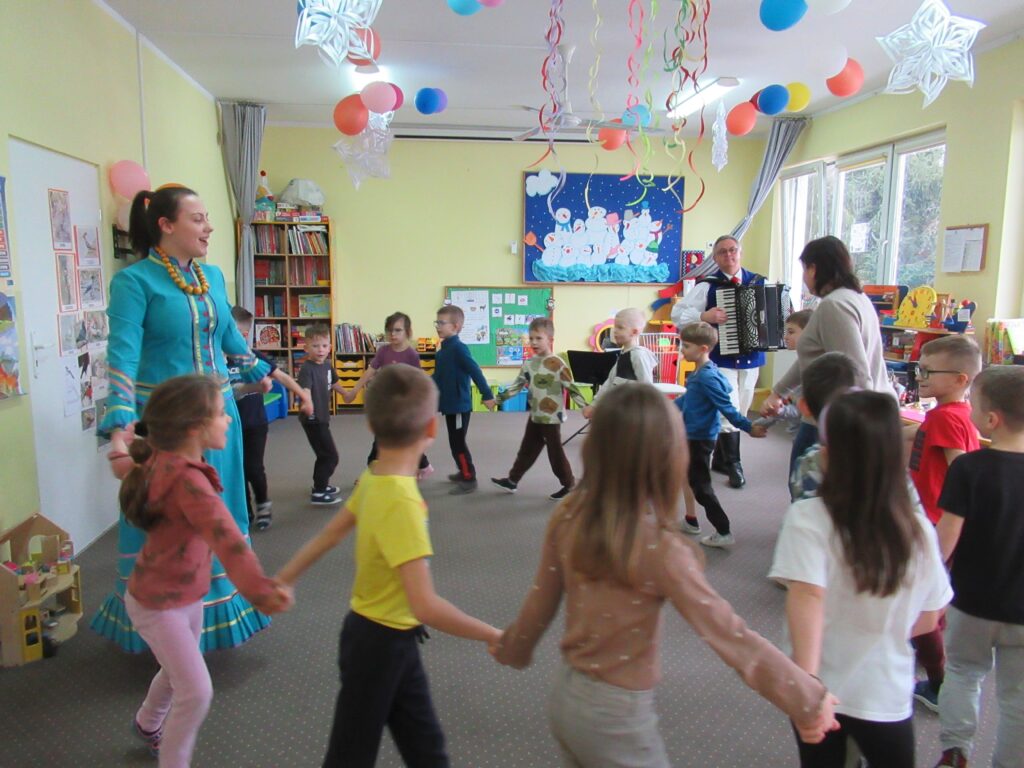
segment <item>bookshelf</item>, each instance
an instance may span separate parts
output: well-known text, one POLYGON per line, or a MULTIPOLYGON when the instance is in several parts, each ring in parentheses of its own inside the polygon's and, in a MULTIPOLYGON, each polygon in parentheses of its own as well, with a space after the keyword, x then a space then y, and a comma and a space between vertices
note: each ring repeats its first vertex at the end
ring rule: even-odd
MULTIPOLYGON (((378 348, 386 342, 367 334, 359 324, 342 323, 335 327, 335 368, 339 378, 339 383, 346 389, 352 389, 368 368, 378 348)), ((433 375, 437 342, 435 338, 422 338, 417 340, 416 348, 419 355, 421 369, 429 375, 433 375)), ((351 403, 345 404, 339 393, 335 395, 335 410, 351 409, 361 407, 364 403, 365 389, 351 403)))
MULTIPOLYGON (((326 218, 319 222, 255 222, 251 225, 256 243, 254 257, 255 302, 252 346, 274 361, 277 366, 295 377, 304 358, 304 334, 307 327, 314 324, 322 324, 333 330, 333 261, 331 245, 331 223, 326 218)), ((290 412, 295 410, 294 404, 290 404, 290 412)))

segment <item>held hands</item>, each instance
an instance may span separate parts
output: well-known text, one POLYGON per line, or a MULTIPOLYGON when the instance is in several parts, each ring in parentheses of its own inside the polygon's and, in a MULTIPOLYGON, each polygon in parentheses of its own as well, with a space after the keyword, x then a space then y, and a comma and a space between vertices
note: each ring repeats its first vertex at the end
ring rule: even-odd
POLYGON ((308 390, 303 390, 303 394, 299 396, 299 412, 306 416, 312 416, 314 412, 313 402, 310 394, 308 390))
POLYGON ((761 416, 766 417, 776 416, 781 410, 783 403, 782 397, 773 392, 765 400, 760 410, 761 416))
POLYGON ((592 405, 588 405, 583 408, 581 412, 583 417, 589 420, 592 416, 594 408, 592 405))
POLYGON ((273 379, 269 376, 265 376, 260 380, 259 384, 263 393, 265 394, 271 392, 273 387, 273 379))
POLYGON ((259 606, 260 611, 268 615, 285 612, 291 609, 294 604, 294 591, 292 587, 283 583, 279 579, 274 579, 275 585, 275 589, 273 593, 262 600, 259 606))
POLYGON ((754 438, 762 438, 766 437, 768 433, 768 429, 764 424, 760 424, 754 423, 751 428, 750 435, 754 438))
MULTIPOLYGON (((114 430, 111 435, 111 446, 114 451, 127 453, 130 445, 135 439, 135 422, 124 428, 114 430)), ((116 479, 123 480, 135 465, 133 460, 128 456, 110 458, 110 466, 112 473, 116 479)))
POLYGON ((496 411, 497 407, 496 401, 492 397, 492 399, 482 401, 484 406, 490 411, 496 411))
POLYGON ((700 314, 700 320, 707 323, 715 325, 723 324, 727 321, 728 317, 725 311, 719 307, 714 307, 700 314))
POLYGON ((835 718, 834 709, 835 705, 839 703, 838 699, 829 692, 824 699, 818 716, 812 724, 802 727, 794 723, 801 741, 810 744, 817 744, 824 740, 828 733, 840 729, 840 725, 835 718))

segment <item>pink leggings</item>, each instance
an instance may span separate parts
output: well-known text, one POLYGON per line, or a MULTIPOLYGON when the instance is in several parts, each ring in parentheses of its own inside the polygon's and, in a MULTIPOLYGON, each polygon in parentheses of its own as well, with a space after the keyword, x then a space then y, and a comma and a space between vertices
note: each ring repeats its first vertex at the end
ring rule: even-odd
POLYGON ((149 733, 164 728, 159 751, 159 768, 185 768, 189 766, 198 732, 209 710, 213 692, 209 673, 199 648, 199 640, 203 623, 203 605, 201 601, 179 608, 157 610, 144 607, 127 592, 125 599, 128 614, 134 626, 152 650, 161 668, 152 680, 147 696, 136 715, 137 725, 149 733))

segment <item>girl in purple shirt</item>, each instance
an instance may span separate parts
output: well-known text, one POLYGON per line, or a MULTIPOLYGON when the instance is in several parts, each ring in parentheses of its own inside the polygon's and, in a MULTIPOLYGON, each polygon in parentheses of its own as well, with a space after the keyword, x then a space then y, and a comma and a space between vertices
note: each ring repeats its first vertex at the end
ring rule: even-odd
MULTIPOLYGON (((421 368, 419 354, 411 345, 410 339, 412 335, 411 320, 406 313, 396 312, 387 317, 385 323, 385 332, 387 343, 379 347, 368 368, 352 389, 342 393, 342 398, 347 404, 352 402, 361 390, 368 385, 379 370, 385 366, 395 364, 406 364, 417 368, 421 368)), ((432 473, 433 469, 427 457, 421 456, 417 478, 423 479, 432 473)), ((375 439, 367 459, 367 465, 371 464, 377 457, 377 444, 375 439)))

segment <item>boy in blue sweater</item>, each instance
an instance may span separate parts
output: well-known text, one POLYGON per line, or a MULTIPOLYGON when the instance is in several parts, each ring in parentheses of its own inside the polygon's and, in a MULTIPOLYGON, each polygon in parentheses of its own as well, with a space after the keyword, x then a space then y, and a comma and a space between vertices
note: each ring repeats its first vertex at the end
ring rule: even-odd
POLYGON ((456 485, 449 493, 456 495, 471 493, 477 489, 476 471, 466 441, 472 406, 470 379, 475 383, 482 396, 484 405, 491 411, 495 408, 494 396, 478 364, 473 360, 467 347, 458 337, 464 323, 464 312, 456 305, 446 305, 437 310, 437 318, 434 324, 441 343, 436 353, 433 377, 439 391, 439 411, 444 414, 451 452, 456 463, 458 471, 447 478, 456 485))
MULTIPOLYGON (((718 343, 718 333, 714 327, 704 322, 696 322, 684 326, 680 331, 682 353, 685 360, 696 364, 697 370, 686 377, 686 392, 674 402, 682 413, 687 434, 690 456, 688 480, 695 499, 704 509, 715 532, 701 538, 699 543, 711 547, 728 547, 735 543, 729 519, 716 496, 711 480, 710 462, 720 428, 719 414, 725 416, 732 424, 756 438, 763 438, 767 433, 767 427, 753 424, 733 406, 730 397, 731 385, 709 357, 710 350, 718 343)), ((700 530, 697 518, 687 516, 682 527, 684 532, 698 534, 700 530)))

